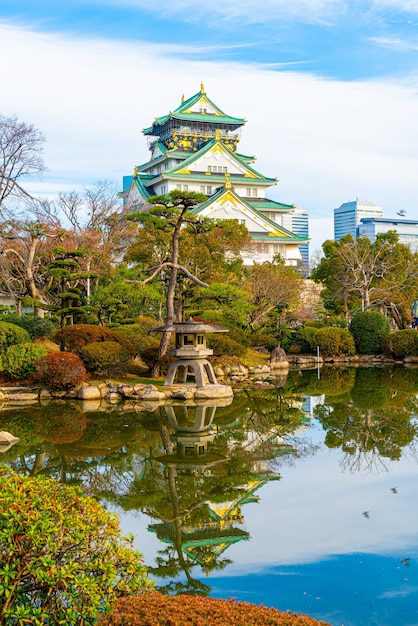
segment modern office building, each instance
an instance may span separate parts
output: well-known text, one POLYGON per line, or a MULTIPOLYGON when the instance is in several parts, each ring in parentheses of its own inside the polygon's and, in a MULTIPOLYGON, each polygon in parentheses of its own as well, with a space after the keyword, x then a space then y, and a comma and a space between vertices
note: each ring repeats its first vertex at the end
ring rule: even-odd
POLYGON ((306 278, 309 274, 309 219, 308 210, 294 205, 289 211, 281 214, 281 220, 279 223, 286 228, 307 241, 307 243, 301 244, 299 247, 302 259, 302 275, 306 278))
POLYGON ((418 220, 414 220, 394 218, 382 218, 369 217, 365 218, 361 218, 361 223, 359 227, 359 236, 366 237, 373 243, 375 240, 377 234, 386 233, 389 231, 396 231, 399 237, 399 242, 410 246, 412 251, 414 252, 418 251, 418 220))
POLYGON ((344 203, 339 207, 334 209, 334 239, 338 241, 347 234, 351 234, 354 239, 360 236, 359 227, 363 218, 381 218, 383 213, 382 208, 369 201, 362 201, 356 198, 356 200, 344 203))
POLYGON ((252 250, 241 253, 245 263, 249 264, 273 259, 279 253, 287 264, 297 267, 302 265, 302 255, 308 254, 300 247, 308 245, 307 226, 307 214, 302 215, 296 207, 269 199, 266 195, 266 190, 277 183, 277 179, 264 176, 252 167, 256 157, 240 154, 237 150, 241 129, 246 120, 227 115, 208 97, 202 84, 199 92, 188 99, 183 99, 177 108, 165 115, 155 118, 151 126, 143 130, 151 155, 149 161, 135 168, 132 176, 125 176, 123 194, 125 204, 139 211, 147 211, 147 200, 154 195, 166 194, 173 190, 192 191, 207 195, 207 200, 194 207, 193 211, 196 215, 224 220, 233 219, 246 226, 252 238, 252 250), (292 213, 288 226, 283 224, 283 216, 292 213), (305 220, 303 228, 298 224, 298 219, 305 220))

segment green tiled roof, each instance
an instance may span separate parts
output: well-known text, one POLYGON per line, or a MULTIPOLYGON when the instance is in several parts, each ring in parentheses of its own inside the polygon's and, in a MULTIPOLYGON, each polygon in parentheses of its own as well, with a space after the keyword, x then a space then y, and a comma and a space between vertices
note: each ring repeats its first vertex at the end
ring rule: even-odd
POLYGON ((150 177, 147 175, 142 175, 144 174, 140 175, 135 175, 133 178, 133 182, 141 196, 145 199, 149 198, 149 197, 154 194, 150 194, 144 185, 144 180, 150 180, 150 177))
POLYGON ((263 201, 259 199, 254 201, 252 199, 250 202, 251 206, 260 210, 270 209, 278 211, 287 212, 296 206, 293 204, 287 204, 274 201, 275 200, 266 199, 263 201))
MULTIPOLYGON (((259 182, 264 182, 273 183, 277 182, 277 178, 266 178, 248 164, 243 157, 233 151, 221 141, 213 138, 206 143, 200 150, 192 154, 186 159, 174 167, 166 173, 171 175, 176 174, 176 170, 181 170, 189 167, 192 163, 205 154, 217 143, 220 143, 225 150, 232 158, 240 163, 248 171, 256 176, 256 178, 248 178, 248 185, 256 184, 259 182)), ((206 179, 217 178, 212 175, 206 179)), ((231 181, 235 178, 231 175, 231 181)), ((241 180, 240 176, 235 179, 241 180)), ((224 176, 220 179, 224 181, 224 176)), ((189 173, 188 176, 192 176, 189 173)))
POLYGON ((171 118, 187 121, 200 121, 211 122, 215 121, 220 124, 230 124, 238 126, 245 124, 245 119, 226 115, 202 90, 180 104, 175 110, 166 115, 162 116, 156 118, 151 126, 142 130, 145 135, 152 134, 156 126, 162 126, 171 118), (204 113, 194 113, 187 110, 202 98, 216 111, 216 115, 204 113))
POLYGON ((231 189, 226 190, 223 186, 214 194, 208 198, 208 200, 198 205, 192 209, 192 212, 197 215, 203 210, 219 198, 227 191, 231 192, 240 202, 248 207, 270 227, 283 233, 283 237, 266 234, 251 235, 253 240, 278 241, 283 240, 288 243, 294 243, 301 244, 307 242, 308 240, 298 236, 275 222, 259 211, 243 198, 239 196, 231 189))

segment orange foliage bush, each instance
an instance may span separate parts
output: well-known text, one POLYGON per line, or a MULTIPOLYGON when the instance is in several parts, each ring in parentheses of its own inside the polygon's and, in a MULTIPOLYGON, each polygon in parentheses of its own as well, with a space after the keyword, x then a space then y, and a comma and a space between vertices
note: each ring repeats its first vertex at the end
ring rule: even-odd
POLYGON ((269 625, 288 626, 327 626, 326 622, 319 621, 304 615, 290 613, 249 603, 187 595, 170 596, 154 591, 138 596, 116 600, 111 612, 100 617, 99 626, 179 626, 185 624, 192 624, 196 626, 265 626, 269 625))
POLYGON ((132 343, 112 330, 103 326, 99 326, 88 324, 77 324, 64 327, 54 335, 54 341, 58 343, 62 350, 79 354, 81 348, 87 344, 101 342, 116 342, 128 349, 130 354, 134 354, 134 349, 132 343))

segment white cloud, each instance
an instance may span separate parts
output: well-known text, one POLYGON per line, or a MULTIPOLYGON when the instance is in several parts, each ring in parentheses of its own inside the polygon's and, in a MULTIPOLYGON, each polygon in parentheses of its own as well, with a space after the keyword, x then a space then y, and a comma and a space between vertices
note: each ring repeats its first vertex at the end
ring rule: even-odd
POLYGON ((392 37, 374 37, 369 40, 378 46, 394 50, 401 52, 410 51, 418 51, 418 39, 413 40, 407 39, 403 39, 392 37))
MULTIPOLYGON (((0 24, 0 67, 2 78, 2 115, 16 114, 22 120, 36 125, 46 136, 46 162, 50 170, 44 180, 44 191, 74 188, 105 179, 121 181, 122 175, 131 173, 134 166, 147 160, 149 154, 141 130, 149 125, 154 117, 168 112, 180 104, 182 93, 188 97, 197 92, 203 79, 209 97, 228 113, 249 120, 242 131, 240 151, 259 157, 254 167, 267 176, 277 176, 281 182, 270 191, 273 198, 308 208, 320 225, 331 224, 333 208, 356 196, 376 202, 388 216, 401 208, 416 216, 418 121, 417 115, 418 97, 417 80, 346 82, 321 79, 306 73, 273 70, 253 64, 204 62, 197 54, 193 61, 177 57, 178 48, 163 46, 42 34, 0 24)), ((313 250, 319 247, 321 232, 318 228, 313 250)), ((333 237, 331 228, 322 239, 333 237)), ((36 192, 43 190, 38 182, 36 192)))
POLYGON ((298 19, 304 22, 327 22, 343 12, 347 4, 345 0, 294 0, 290 2, 286 0, 264 0, 262 4, 257 0, 228 0, 218 3, 199 3, 192 0, 178 0, 174 3, 170 0, 161 0, 157 3, 150 2, 150 0, 107 0, 108 4, 122 5, 157 13, 161 17, 170 17, 175 16, 189 22, 195 22, 203 18, 212 23, 217 23, 221 26, 220 20, 228 21, 243 20, 247 23, 262 23, 280 19, 289 20, 298 19))
POLYGON ((383 9, 394 8, 404 12, 418 13, 418 0, 374 0, 373 4, 375 8, 383 9))

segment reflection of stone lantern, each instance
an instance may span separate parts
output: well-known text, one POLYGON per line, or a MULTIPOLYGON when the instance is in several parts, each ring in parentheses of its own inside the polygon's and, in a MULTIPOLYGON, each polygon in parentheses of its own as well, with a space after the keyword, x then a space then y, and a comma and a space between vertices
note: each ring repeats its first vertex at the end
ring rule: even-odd
POLYGON ((175 431, 171 438, 176 445, 175 453, 156 458, 160 462, 169 467, 174 467, 178 469, 196 469, 207 468, 224 462, 228 458, 208 450, 209 444, 213 442, 217 432, 210 430, 214 418, 217 406, 226 406, 232 402, 232 398, 209 403, 189 405, 182 404, 176 405, 169 405, 164 407, 170 425, 175 431))
POLYGON ((217 325, 197 322, 191 317, 184 322, 178 323, 156 328, 151 332, 174 332, 176 335, 176 340, 175 349, 170 351, 172 355, 179 358, 170 365, 164 385, 168 386, 175 383, 180 384, 192 383, 197 387, 204 387, 208 385, 217 385, 217 381, 211 364, 205 357, 212 355, 213 351, 206 347, 206 334, 209 333, 229 332, 227 328, 217 325))

